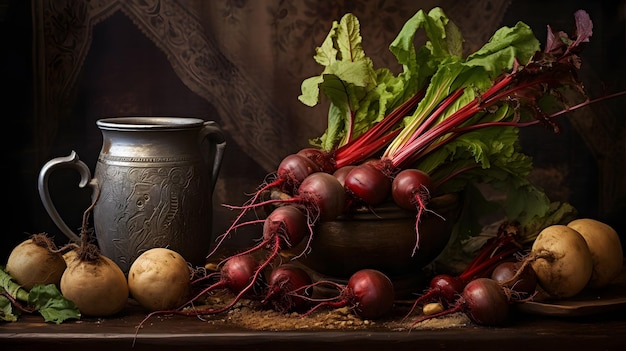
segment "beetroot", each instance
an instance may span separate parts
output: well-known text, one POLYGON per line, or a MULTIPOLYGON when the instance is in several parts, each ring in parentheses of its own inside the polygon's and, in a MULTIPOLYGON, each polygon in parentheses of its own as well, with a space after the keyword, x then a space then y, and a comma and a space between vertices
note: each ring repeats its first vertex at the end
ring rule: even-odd
POLYGON ((342 285, 334 282, 321 280, 311 284, 310 288, 317 285, 330 285, 335 287, 339 293, 335 298, 321 300, 304 315, 305 316, 320 308, 325 307, 337 308, 346 306, 351 307, 355 314, 360 317, 366 319, 377 319, 383 317, 391 311, 394 303, 394 287, 390 279, 383 273, 377 270, 369 269, 364 269, 356 272, 350 277, 346 285, 342 285))

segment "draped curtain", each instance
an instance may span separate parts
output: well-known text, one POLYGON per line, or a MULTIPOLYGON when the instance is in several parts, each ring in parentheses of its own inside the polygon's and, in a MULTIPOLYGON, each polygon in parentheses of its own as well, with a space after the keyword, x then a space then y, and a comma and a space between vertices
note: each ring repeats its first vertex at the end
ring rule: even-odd
POLYGON ((37 74, 41 82, 38 86, 37 137, 45 147, 53 141, 58 120, 65 118, 75 102, 75 91, 82 67, 93 43, 92 28, 120 11, 162 52, 181 81, 189 90, 214 105, 222 123, 231 133, 235 141, 267 171, 271 171, 286 152, 294 151, 294 146, 324 130, 326 111, 322 108, 312 110, 301 106, 297 99, 300 82, 306 77, 318 74, 320 69, 312 59, 315 47, 320 44, 330 28, 331 21, 339 19, 346 12, 354 12, 362 23, 365 49, 379 66, 392 67, 396 66, 387 48, 405 21, 418 10, 441 6, 464 31, 468 49, 482 44, 498 26, 508 5, 507 1, 473 1, 470 16, 466 7, 455 1, 268 1, 117 0, 64 0, 60 1, 35 1, 37 74))

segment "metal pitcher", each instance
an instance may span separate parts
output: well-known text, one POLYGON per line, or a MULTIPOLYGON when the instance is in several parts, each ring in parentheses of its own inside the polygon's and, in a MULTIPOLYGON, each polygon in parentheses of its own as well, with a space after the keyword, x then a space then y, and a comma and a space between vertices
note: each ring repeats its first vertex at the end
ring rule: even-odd
POLYGON ((226 143, 222 132, 215 122, 195 118, 177 117, 118 117, 101 119, 96 122, 103 136, 102 148, 92 178, 88 167, 73 150, 69 156, 52 159, 43 166, 39 174, 38 189, 43 205, 54 222, 69 239, 77 242, 80 238, 66 225, 53 204, 48 189, 48 178, 55 169, 66 167, 75 168, 81 174, 80 187, 88 186, 92 188, 94 230, 98 245, 102 253, 116 262, 126 274, 137 257, 146 250, 156 247, 167 247, 179 253, 195 266, 204 266, 212 239, 212 196, 222 161, 226 143))

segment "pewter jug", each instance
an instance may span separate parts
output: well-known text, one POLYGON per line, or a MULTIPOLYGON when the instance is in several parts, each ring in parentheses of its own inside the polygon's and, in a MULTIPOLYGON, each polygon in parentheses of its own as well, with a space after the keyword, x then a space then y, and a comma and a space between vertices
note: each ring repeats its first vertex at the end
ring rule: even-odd
POLYGON ((43 166, 39 174, 38 189, 43 205, 54 222, 69 239, 76 241, 80 239, 63 221, 53 203, 48 188, 48 180, 51 173, 62 166, 76 169, 81 174, 80 187, 92 187, 93 215, 93 227, 98 246, 103 254, 116 262, 126 274, 137 257, 146 250, 156 247, 167 247, 179 253, 195 266, 204 266, 212 239, 212 195, 221 165, 226 144, 222 131, 214 121, 182 117, 117 117, 101 119, 96 122, 104 139, 92 179, 88 166, 72 151, 69 156, 52 159, 43 166))

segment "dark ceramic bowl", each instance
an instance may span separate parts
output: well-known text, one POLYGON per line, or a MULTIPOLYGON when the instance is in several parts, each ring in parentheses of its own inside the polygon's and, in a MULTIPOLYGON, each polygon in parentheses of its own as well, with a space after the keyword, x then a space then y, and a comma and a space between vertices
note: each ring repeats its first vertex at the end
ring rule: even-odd
MULTIPOLYGON (((443 251, 451 236, 452 229, 460 211, 460 202, 457 194, 448 194, 431 199, 428 205, 428 211, 423 214, 419 227, 420 243, 418 250, 412 255, 416 240, 416 212, 404 210, 390 202, 372 209, 360 209, 331 221, 321 222, 316 225, 309 253, 297 259, 318 279, 347 280, 352 274, 361 269, 377 269, 388 275, 395 285, 413 285, 420 279, 422 268, 429 264, 443 251)), ((291 251, 299 254, 305 248, 301 245, 291 251)))

